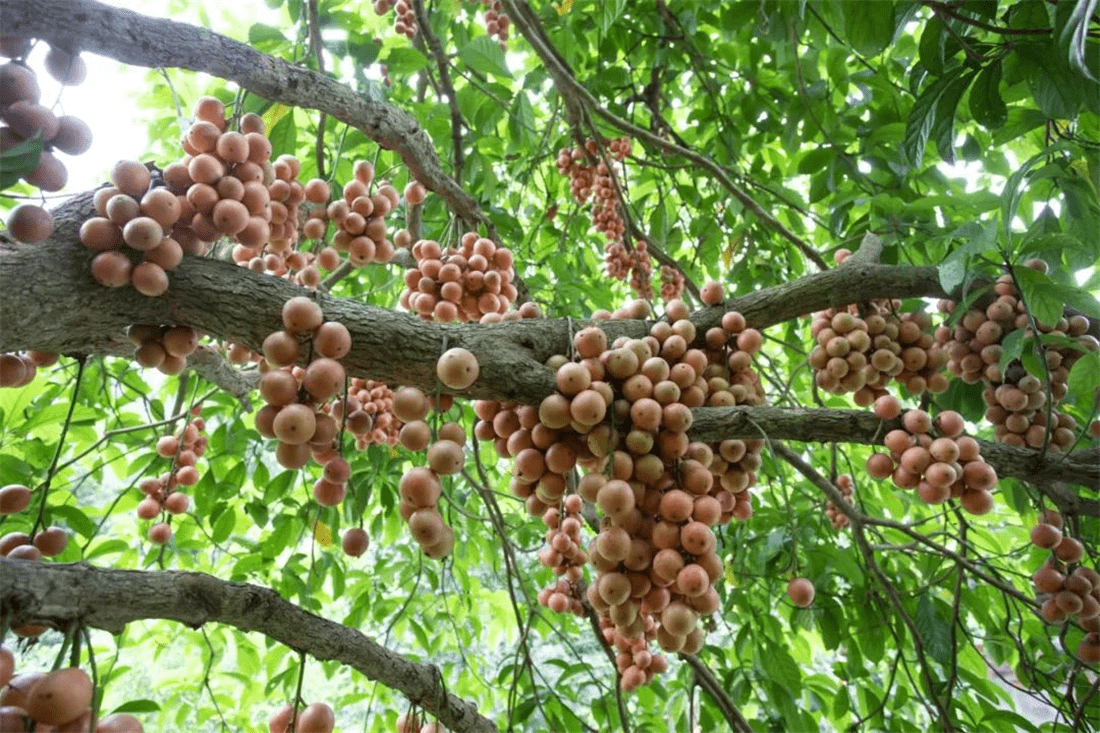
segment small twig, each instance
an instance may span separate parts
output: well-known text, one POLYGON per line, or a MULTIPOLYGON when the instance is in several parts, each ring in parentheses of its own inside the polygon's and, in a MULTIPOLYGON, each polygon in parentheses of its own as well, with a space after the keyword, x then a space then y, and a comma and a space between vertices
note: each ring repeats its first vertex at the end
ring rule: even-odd
POLYGON ((75 377, 72 394, 66 416, 59 435, 57 446, 45 479, 37 488, 41 493, 41 499, 37 515, 29 535, 33 538, 44 522, 47 499, 52 481, 56 474, 60 456, 65 447, 67 435, 79 396, 83 376, 88 357, 84 355, 75 356, 77 363, 77 373, 75 377))

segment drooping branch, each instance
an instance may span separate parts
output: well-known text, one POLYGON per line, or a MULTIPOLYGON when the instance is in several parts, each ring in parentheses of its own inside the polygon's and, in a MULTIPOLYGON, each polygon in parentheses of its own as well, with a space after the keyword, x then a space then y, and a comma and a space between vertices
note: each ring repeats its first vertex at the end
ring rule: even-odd
POLYGON ((430 136, 412 116, 393 106, 351 89, 330 77, 259 52, 249 46, 213 32, 171 20, 151 18, 90 0, 0 0, 0 13, 6 34, 38 38, 70 51, 87 51, 112 58, 126 64, 150 68, 181 68, 206 73, 233 82, 263 98, 286 105, 321 111, 358 129, 384 148, 396 151, 414 177, 443 198, 456 214, 466 221, 488 224, 477 202, 442 170, 430 136))
POLYGON ((143 619, 174 620, 196 629, 208 623, 222 623, 246 632, 255 631, 319 660, 335 660, 351 666, 366 676, 404 694, 411 702, 436 716, 449 730, 495 733, 497 725, 477 712, 476 705, 444 691, 438 669, 431 665, 414 663, 354 629, 314 615, 284 600, 272 590, 254 585, 229 582, 199 572, 118 570, 101 568, 82 563, 59 564, 0 559, 0 617, 15 625, 34 622, 68 628, 77 623, 119 634, 126 624, 143 619))

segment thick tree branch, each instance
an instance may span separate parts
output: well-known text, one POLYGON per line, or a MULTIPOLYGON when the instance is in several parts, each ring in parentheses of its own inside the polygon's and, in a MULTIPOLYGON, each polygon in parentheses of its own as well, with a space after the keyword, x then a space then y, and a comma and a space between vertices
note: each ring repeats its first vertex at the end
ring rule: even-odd
MULTIPOLYGON (((129 287, 110 289, 99 286, 91 277, 88 264, 93 253, 78 245, 78 225, 93 212, 90 193, 73 198, 54 212, 56 225, 53 241, 34 246, 0 242, 0 313, 27 314, 25 318, 10 317, 0 337, 0 351, 39 349, 63 352, 94 352, 132 323, 186 324, 214 337, 258 349, 266 335, 281 327, 280 310, 287 298, 312 292, 286 281, 223 262, 188 256, 169 276, 171 286, 164 296, 149 299, 129 287)), ((469 396, 536 403, 554 390, 552 375, 542 364, 551 354, 567 352, 570 333, 584 322, 561 319, 540 319, 509 323, 448 325, 425 322, 415 316, 315 293, 329 320, 341 320, 352 332, 354 349, 343 362, 352 374, 433 389, 435 363, 445 346, 462 346, 475 353, 481 365, 481 380, 464 393, 469 396)), ((697 311, 692 317, 700 333, 719 324, 724 311, 739 310, 753 327, 762 328, 823 308, 879 297, 906 297, 943 295, 933 267, 859 266, 827 271, 734 298, 721 305, 697 311)), ((649 330, 644 321, 603 321, 600 325, 611 335, 644 336, 649 330)))
MULTIPOLYGON (((585 323, 566 319, 539 319, 493 324, 437 324, 410 315, 306 290, 287 281, 216 260, 188 256, 169 276, 171 286, 164 296, 149 299, 129 287, 106 289, 92 279, 87 265, 93 253, 76 243, 79 223, 90 214, 91 196, 85 193, 57 210, 54 241, 34 246, 0 242, 0 314, 34 314, 7 318, 0 336, 0 351, 49 350, 65 353, 117 352, 121 331, 132 323, 180 324, 258 350, 267 334, 281 328, 281 305, 292 296, 311 295, 321 304, 327 319, 341 321, 352 333, 353 349, 342 361, 351 375, 430 390, 436 389, 435 363, 444 349, 459 345, 473 352, 480 363, 480 379, 462 394, 472 397, 536 404, 555 390, 552 371, 543 365, 549 355, 567 352, 572 333, 585 323)), ((815 310, 876 298, 944 295, 933 267, 901 267, 855 263, 727 300, 720 306, 702 309, 691 315, 700 334, 718 323, 726 310, 740 310, 752 326, 763 328, 815 310)), ((870 412, 766 407, 697 408, 691 435, 700 440, 766 435, 782 440, 878 443, 887 429, 870 412)), ((1089 453, 1039 458, 1036 453, 997 444, 983 444, 983 454, 1002 476, 1014 476, 1030 481, 1097 484, 1100 471, 1089 453)), ((645 321, 600 321, 609 336, 644 336, 649 330, 645 321)), ((1068 510, 1095 515, 1098 505, 1067 493, 1051 497, 1068 510)))
POLYGON ((207 30, 168 20, 151 18, 89 0, 0 0, 0 13, 6 34, 38 38, 71 51, 89 51, 131 65, 152 68, 182 68, 206 73, 233 82, 265 99, 295 107, 318 110, 358 129, 384 148, 397 151, 414 178, 444 198, 450 208, 464 220, 488 224, 477 202, 442 170, 430 136, 411 115, 386 103, 355 92, 334 79, 259 52, 249 46, 207 30))
MULTIPOLYGON (((707 442, 731 438, 761 438, 805 442, 850 443, 880 445, 887 432, 901 426, 901 420, 882 421, 871 412, 863 410, 811 409, 764 406, 693 409, 692 439, 707 442)), ((1066 512, 1100 516, 1100 501, 1080 497, 1056 484, 1067 483, 1093 487, 1100 485, 1100 450, 1088 449, 1066 454, 1049 453, 1042 455, 1039 451, 1019 449, 1000 443, 978 440, 982 456, 1003 477, 1014 477, 1034 484, 1066 512)))
POLYGON ((0 617, 14 625, 36 622, 69 629, 75 622, 119 634, 127 623, 143 619, 169 619, 197 629, 209 622, 226 624, 246 632, 255 631, 320 660, 336 660, 353 667, 368 678, 403 693, 411 702, 436 716, 450 730, 495 733, 497 725, 477 712, 476 706, 441 689, 437 667, 411 662, 358 631, 314 615, 286 601, 269 589, 247 584, 227 582, 198 572, 117 570, 100 568, 83 563, 59 564, 0 559, 0 617))

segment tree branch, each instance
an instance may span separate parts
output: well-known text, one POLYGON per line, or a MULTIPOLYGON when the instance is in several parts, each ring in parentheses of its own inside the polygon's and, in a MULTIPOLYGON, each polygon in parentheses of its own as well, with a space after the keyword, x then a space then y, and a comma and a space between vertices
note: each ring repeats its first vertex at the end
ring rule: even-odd
POLYGON ((465 220, 489 225, 477 202, 442 170, 432 139, 417 121, 404 111, 362 93, 357 93, 334 79, 259 52, 249 46, 204 29, 164 19, 155 19, 90 0, 0 0, 0 11, 6 34, 40 38, 71 52, 83 50, 112 58, 126 64, 150 68, 174 67, 203 72, 233 82, 265 99, 295 107, 321 111, 358 129, 381 146, 397 152, 414 177, 443 198, 454 212, 465 220))
MULTIPOLYGON (((34 314, 33 318, 13 319, 0 334, 0 352, 38 349, 62 352, 96 352, 133 323, 185 324, 218 338, 259 349, 266 335, 281 328, 280 309, 288 298, 303 295, 316 298, 330 320, 341 320, 353 336, 353 350, 342 362, 351 373, 388 382, 434 388, 436 363, 444 344, 470 349, 480 360, 482 378, 464 394, 471 397, 511 400, 534 404, 555 390, 552 373, 543 364, 550 355, 567 352, 572 332, 581 322, 564 319, 536 319, 496 324, 442 324, 426 322, 412 315, 336 298, 224 262, 188 256, 169 274, 170 288, 165 295, 149 299, 130 287, 106 289, 91 279, 88 263, 94 254, 78 243, 79 224, 93 212, 90 192, 74 197, 53 212, 56 225, 53 240, 32 247, 0 240, 0 312, 34 314)), ((752 327, 763 328, 820 309, 880 297, 944 296, 933 267, 902 267, 864 264, 827 271, 727 300, 724 304, 699 310, 691 316, 700 334, 718 324, 726 310, 739 310, 752 327)), ((611 336, 646 336, 650 325, 643 321, 604 321, 599 324, 611 336)))
MULTIPOLYGON (((479 360, 480 378, 463 396, 536 404, 556 390, 552 371, 543 364, 553 354, 567 352, 573 331, 585 322, 566 319, 535 319, 494 324, 438 324, 407 314, 310 291, 284 280, 220 261, 189 256, 169 274, 170 286, 165 295, 150 299, 130 287, 103 288, 91 277, 88 264, 94 253, 78 244, 78 226, 92 211, 90 192, 71 199, 56 211, 53 241, 31 246, 0 241, 0 312, 35 316, 10 319, 0 334, 0 352, 34 349, 71 353, 117 353, 123 328, 134 323, 180 324, 259 351, 268 333, 281 329, 281 306, 291 297, 305 295, 316 299, 328 319, 341 321, 352 334, 353 349, 342 361, 349 375, 436 390, 435 364, 445 348, 459 346, 469 349, 479 360)), ((816 310, 876 298, 944 295, 933 267, 898 267, 859 262, 756 291, 695 312, 691 317, 701 335, 731 309, 742 313, 750 325, 761 329, 816 310)), ((888 428, 869 412, 763 407, 697 408, 691 438, 700 440, 766 435, 784 440, 878 443, 888 428)), ((1100 472, 1090 452, 1040 457, 1034 452, 983 442, 983 454, 1002 476, 1014 476, 1033 482, 1098 483, 1100 472)), ((621 335, 640 337, 649 333, 647 321, 600 321, 611 339, 621 335)), ((1100 512, 1098 502, 1049 493, 1065 510, 1094 515, 1100 512)))
POLYGON ((366 676, 404 694, 414 704, 436 716, 449 730, 496 733, 496 724, 478 713, 475 705, 440 689, 438 669, 431 665, 413 663, 356 630, 320 617, 287 602, 270 589, 248 584, 228 582, 198 572, 117 570, 101 568, 84 563, 41 563, 0 558, 0 613, 5 621, 17 625, 33 622, 68 628, 78 623, 119 634, 127 623, 144 619, 169 619, 196 629, 210 622, 227 624, 245 632, 255 631, 320 660, 335 660, 351 666, 366 676))
MULTIPOLYGON (((886 433, 901 426, 901 420, 883 421, 868 410, 812 409, 769 406, 739 406, 716 408, 697 408, 692 411, 694 420, 689 433, 692 439, 705 442, 734 438, 767 438, 802 442, 849 443, 880 445, 886 433)), ((1063 488, 1048 485, 1054 482, 1075 484, 1095 488, 1100 482, 1100 451, 1093 449, 1080 450, 1069 454, 1050 453, 1043 455, 1038 451, 1015 448, 1001 443, 978 440, 982 457, 995 468, 1000 477, 1013 477, 1032 483, 1066 512, 1100 517, 1100 501, 1082 498, 1063 488)))

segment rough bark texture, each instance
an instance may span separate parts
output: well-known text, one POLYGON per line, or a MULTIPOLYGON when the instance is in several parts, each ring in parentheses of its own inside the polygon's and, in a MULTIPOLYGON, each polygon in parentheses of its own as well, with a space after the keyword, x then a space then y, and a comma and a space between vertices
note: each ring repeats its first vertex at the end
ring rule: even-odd
POLYGON ((196 629, 210 622, 227 624, 241 630, 258 632, 320 660, 335 660, 350 665, 367 677, 405 694, 411 702, 436 716, 449 730, 495 732, 497 725, 478 713, 475 706, 442 690, 438 669, 429 665, 417 664, 380 645, 361 632, 314 615, 286 601, 271 590, 254 585, 228 582, 198 572, 117 570, 100 568, 83 563, 59 564, 0 559, 0 617, 16 625, 31 622, 46 623, 64 629, 78 623, 119 634, 127 623, 143 619, 170 619, 196 629))
MULTIPOLYGON (((169 276, 171 286, 165 295, 150 299, 130 287, 104 288, 92 280, 88 264, 93 254, 78 243, 79 223, 91 214, 91 194, 82 194, 58 209, 53 240, 34 247, 0 240, 0 313, 11 314, 0 336, 0 351, 35 349, 74 353, 127 354, 132 348, 121 332, 132 323, 179 324, 194 327, 216 338, 259 349, 265 336, 281 327, 281 305, 292 296, 310 295, 322 306, 327 319, 341 321, 352 334, 353 350, 342 360, 350 375, 435 390, 435 363, 445 349, 459 345, 474 353, 480 364, 480 379, 462 395, 535 404, 555 390, 552 372, 543 364, 551 354, 568 352, 572 334, 588 323, 582 320, 540 319, 494 324, 438 324, 407 314, 306 290, 287 281, 221 261, 188 256, 169 276)), ((762 328, 820 309, 873 298, 942 295, 933 267, 896 267, 859 263, 812 275, 729 299, 719 306, 702 309, 691 315, 699 334, 718 323, 726 310, 739 310, 751 326, 762 328)), ((766 407, 743 408, 696 408, 691 437, 702 440, 766 435, 784 440, 877 443, 886 432, 870 412, 766 407)), ((1096 466, 1053 454, 1039 460, 1036 453, 990 443, 983 452, 1003 477, 1095 485, 1099 479, 1096 466)), ((644 321, 601 321, 610 338, 621 335, 644 336, 650 325, 644 321)))
POLYGON ((89 0, 0 0, 0 14, 6 34, 38 38, 72 52, 87 51, 112 58, 126 64, 150 68, 182 68, 206 73, 230 81, 263 98, 286 105, 321 111, 356 128, 383 147, 397 152, 414 177, 443 198, 454 212, 468 222, 485 222, 478 203, 442 170, 429 135, 411 115, 386 103, 354 91, 334 79, 258 52, 249 46, 204 29, 167 20, 151 18, 89 0))
MULTIPOLYGON (((36 349, 73 353, 126 353, 122 330, 132 323, 178 324, 192 326, 216 338, 259 348, 267 334, 282 327, 279 312, 284 301, 296 295, 312 295, 322 306, 328 319, 342 321, 352 333, 354 349, 343 361, 350 374, 433 389, 435 362, 446 347, 461 346, 475 353, 481 366, 481 379, 463 394, 473 397, 512 400, 534 404, 554 390, 551 372, 542 364, 551 354, 568 352, 571 336, 586 320, 542 319, 512 323, 449 325, 427 323, 414 316, 312 292, 281 279, 255 273, 225 262, 188 256, 169 276, 170 290, 158 299, 143 296, 130 287, 107 289, 92 280, 88 265, 93 254, 78 243, 78 224, 92 214, 91 194, 82 194, 55 211, 57 226, 51 242, 31 246, 0 241, 0 312, 13 314, 0 336, 0 351, 36 349)), ((941 294, 934 268, 865 265, 828 271, 733 298, 721 305, 702 309, 691 316, 701 334, 718 323, 726 310, 739 310, 753 327, 763 328, 819 309, 876 297, 906 297, 941 294)), ((601 321, 609 336, 644 336, 650 325, 643 321, 601 321)))
MULTIPOLYGON (((901 420, 882 421, 869 411, 855 410, 790 408, 769 406, 701 408, 693 410, 694 421, 689 434, 693 439, 708 442, 734 438, 762 438, 802 442, 881 444, 886 433, 901 426, 901 420)), ((1100 484, 1100 451, 1091 449, 1065 454, 1019 449, 999 443, 978 440, 983 458, 1003 477, 1012 477, 1033 483, 1068 511, 1100 516, 1100 502, 1079 497, 1073 492, 1049 485, 1063 483, 1076 484, 1093 488, 1100 484)))

